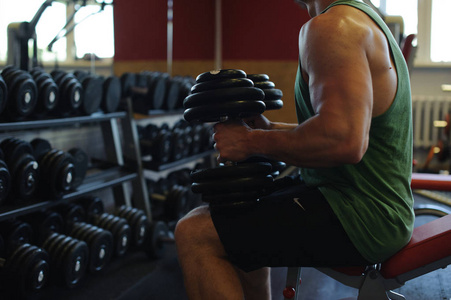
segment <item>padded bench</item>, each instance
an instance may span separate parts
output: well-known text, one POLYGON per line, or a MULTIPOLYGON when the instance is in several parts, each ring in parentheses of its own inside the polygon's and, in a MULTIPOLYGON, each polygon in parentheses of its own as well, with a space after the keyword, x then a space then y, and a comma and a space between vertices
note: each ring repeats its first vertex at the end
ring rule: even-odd
MULTIPOLYGON (((348 286, 359 289, 359 293, 358 300, 387 299, 400 300, 405 298, 401 295, 391 291, 402 286, 407 281, 425 274, 440 268, 446 268, 451 262, 451 215, 447 215, 425 224, 414 229, 412 237, 409 243, 401 250, 389 259, 381 264, 372 266, 362 267, 349 267, 329 269, 330 268, 316 268, 321 272, 348 286)), ((285 299, 295 299, 299 292, 300 274, 300 268, 288 268, 287 277, 287 285, 283 292, 285 299)))

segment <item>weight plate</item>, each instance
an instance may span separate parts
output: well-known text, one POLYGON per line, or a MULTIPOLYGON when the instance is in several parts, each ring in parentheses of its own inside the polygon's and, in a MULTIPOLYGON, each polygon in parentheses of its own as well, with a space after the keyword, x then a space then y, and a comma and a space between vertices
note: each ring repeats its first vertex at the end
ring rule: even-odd
POLYGON ((125 98, 131 96, 131 88, 135 86, 136 86, 136 74, 127 72, 125 73, 124 73, 120 76, 121 88, 121 92, 122 98, 125 98))
POLYGON ((283 106, 283 101, 281 100, 270 100, 266 101, 265 99, 266 110, 277 110, 282 108, 283 106))
POLYGON ((254 83, 250 79, 244 78, 233 78, 229 79, 218 79, 200 83, 195 84, 191 89, 192 94, 211 90, 220 89, 230 88, 243 87, 254 87, 254 83))
POLYGON ((1 75, 0 78, 0 114, 3 112, 6 106, 8 94, 8 92, 6 84, 1 75))
POLYGON ((200 106, 209 105, 213 105, 232 102, 235 101, 243 101, 264 100, 265 96, 264 92, 260 89, 253 87, 235 87, 237 88, 218 89, 201 92, 187 96, 184 101, 183 104, 185 108, 190 108, 200 106))
POLYGON ((9 92, 9 97, 8 104, 9 108, 8 111, 12 117, 20 119, 24 117, 29 116, 33 111, 36 105, 37 99, 37 93, 38 93, 36 85, 32 79, 28 78, 22 80, 15 85, 14 85, 11 92, 9 92))
POLYGON ((282 98, 283 97, 283 93, 280 89, 276 89, 275 88, 271 89, 263 89, 263 91, 265 95, 265 101, 272 100, 278 100, 282 98))
POLYGON ((77 286, 84 275, 88 264, 89 250, 87 245, 85 242, 74 239, 71 240, 66 246, 63 251, 64 256, 61 264, 62 270, 62 274, 64 281, 63 283, 66 287, 71 288, 77 286))
POLYGON ((117 110, 120 103, 121 97, 121 86, 120 79, 115 76, 109 76, 103 84, 103 93, 101 105, 102 110, 106 113, 111 113, 117 110))
POLYGON ((222 205, 229 204, 247 202, 255 202, 259 198, 264 195, 265 195, 265 191, 258 190, 260 191, 250 191, 232 192, 220 193, 206 194, 202 194, 202 201, 207 203, 214 204, 224 204, 222 205))
POLYGON ((148 257, 153 259, 156 258, 162 258, 165 253, 165 243, 160 239, 168 237, 169 233, 169 229, 165 223, 161 221, 155 222, 149 222, 148 225, 147 236, 144 245, 145 252, 147 253, 148 257))
POLYGON ((89 158, 87 154, 82 149, 78 148, 73 148, 68 151, 68 152, 73 158, 73 164, 75 169, 75 173, 73 178, 72 180, 71 189, 74 189, 80 186, 84 180, 85 179, 88 168, 89 162, 89 158))
POLYGON ((11 186, 11 175, 7 167, 6 163, 2 160, 0 160, 0 205, 2 205, 7 199, 11 186))
POLYGON ((218 180, 230 178, 243 177, 251 177, 254 175, 265 175, 270 174, 272 170, 272 165, 268 162, 254 162, 250 163, 242 163, 234 165, 228 166, 219 166, 219 167, 200 170, 193 171, 190 175, 193 182, 201 182, 205 181, 218 180))
POLYGON ((233 101, 233 102, 189 108, 184 111, 184 118, 189 122, 193 121, 210 122, 216 122, 221 121, 222 117, 237 118, 243 118, 261 114, 265 111, 266 107, 263 101, 233 101))
POLYGON ((166 93, 166 100, 165 98, 164 108, 170 111, 176 109, 180 97, 179 96, 181 92, 181 83, 178 81, 173 79, 169 79, 167 82, 166 93))
POLYGON ((82 83, 83 91, 83 101, 80 106, 82 113, 87 114, 85 115, 90 115, 99 110, 102 99, 103 91, 103 79, 100 77, 96 77, 92 76, 84 79, 82 83))
POLYGON ((236 69, 223 69, 221 70, 214 70, 200 74, 196 77, 196 83, 206 82, 207 81, 220 79, 241 78, 246 78, 246 74, 244 71, 236 69))
POLYGON ((262 190, 271 186, 273 182, 273 178, 270 174, 266 176, 252 177, 245 177, 231 178, 213 181, 194 182, 191 187, 193 193, 200 193, 211 194, 218 193, 241 192, 246 192, 251 189, 262 190))
POLYGON ((33 151, 32 152, 33 155, 37 161, 40 161, 44 154, 48 152, 52 149, 52 147, 49 141, 45 139, 39 138, 34 138, 30 143, 31 146, 33 151))
POLYGON ((151 101, 152 105, 151 108, 156 110, 161 109, 163 108, 164 100, 165 100, 166 88, 167 77, 165 76, 157 76, 153 81, 152 85, 153 86, 149 87, 151 91, 151 101))
POLYGON ((262 82, 267 81, 269 80, 269 76, 266 74, 247 74, 247 78, 251 80, 255 83, 256 82, 262 82))
POLYGON ((259 82, 254 82, 254 86, 257 88, 264 89, 271 89, 275 88, 275 84, 273 82, 269 81, 263 81, 259 82))
POLYGON ((38 185, 39 175, 39 169, 38 164, 30 154, 25 154, 18 162, 14 168, 13 175, 13 185, 14 193, 22 200, 31 198, 34 194, 37 189, 38 185))
POLYGON ((105 211, 103 203, 101 199, 97 197, 87 197, 85 198, 81 198, 78 203, 80 203, 84 208, 88 217, 92 215, 100 215, 104 213, 105 211))

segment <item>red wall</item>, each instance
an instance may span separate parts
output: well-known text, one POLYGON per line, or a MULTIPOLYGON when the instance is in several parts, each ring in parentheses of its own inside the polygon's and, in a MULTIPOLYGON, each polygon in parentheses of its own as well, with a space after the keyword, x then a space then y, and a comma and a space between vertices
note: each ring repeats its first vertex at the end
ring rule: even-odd
MULTIPOLYGON (((308 15, 290 0, 222 0, 223 60, 297 60, 297 39, 300 27, 308 20, 308 15)), ((115 20, 115 61, 140 60, 166 60, 167 0, 115 0, 114 16, 115 20)), ((214 58, 215 0, 182 1, 174 0, 174 25, 173 60, 210 60, 214 58)))
POLYGON ((246 59, 257 60, 298 60, 298 36, 300 28, 309 18, 307 12, 303 10, 291 0, 281 0, 277 1, 273 0, 222 0, 223 30, 223 60, 242 60, 246 59))

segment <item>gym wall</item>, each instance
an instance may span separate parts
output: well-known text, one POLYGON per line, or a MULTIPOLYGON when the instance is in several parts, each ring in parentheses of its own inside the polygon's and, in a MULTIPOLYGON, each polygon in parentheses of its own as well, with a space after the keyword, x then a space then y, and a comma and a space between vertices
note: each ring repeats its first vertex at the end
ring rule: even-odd
MULTIPOLYGON (((298 55, 298 36, 300 28, 309 18, 307 12, 298 7, 293 1, 222 0, 222 68, 241 68, 249 74, 256 73, 267 73, 276 86, 284 92, 284 109, 265 113, 273 120, 296 122, 294 106, 294 81, 297 69, 298 55)), ((125 72, 138 72, 144 70, 167 72, 166 54, 167 50, 167 1, 116 0, 115 5, 115 52, 114 73, 119 75, 125 72)), ((215 0, 197 0, 195 1, 174 1, 173 8, 174 15, 173 28, 173 59, 172 74, 197 76, 198 74, 215 68, 214 60, 215 26, 215 0)))

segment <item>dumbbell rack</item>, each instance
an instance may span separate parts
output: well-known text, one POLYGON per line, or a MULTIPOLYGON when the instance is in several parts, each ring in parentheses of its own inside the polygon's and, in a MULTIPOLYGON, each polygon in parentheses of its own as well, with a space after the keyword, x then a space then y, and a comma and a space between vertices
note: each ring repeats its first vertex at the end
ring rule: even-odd
POLYGON ((94 114, 90 116, 80 116, 67 118, 5 123, 0 123, 0 132, 6 132, 11 133, 25 130, 30 131, 38 129, 59 128, 78 126, 92 126, 96 125, 101 127, 104 143, 106 161, 100 169, 89 170, 87 175, 81 186, 65 195, 60 200, 40 201, 30 201, 19 205, 0 205, 0 221, 24 215, 41 210, 48 209, 63 204, 87 194, 108 188, 112 188, 116 206, 131 205, 130 197, 128 192, 126 183, 131 182, 134 192, 134 206, 145 211, 148 217, 151 217, 150 205, 142 174, 137 134, 132 115, 128 112, 116 112, 107 114, 94 114), (119 127, 123 130, 120 133, 119 127), (124 163, 124 155, 126 163, 124 163))

